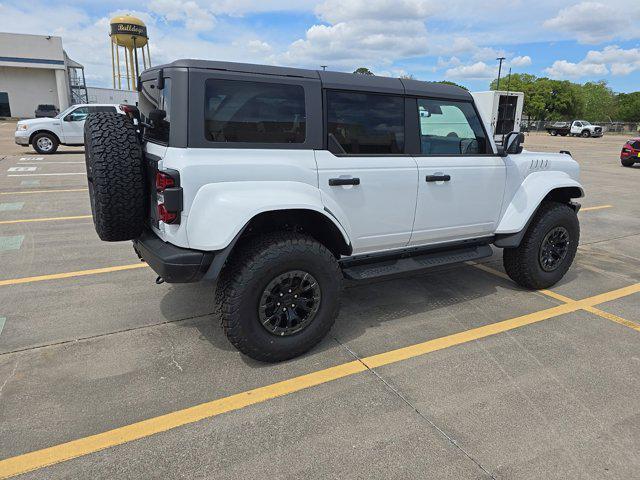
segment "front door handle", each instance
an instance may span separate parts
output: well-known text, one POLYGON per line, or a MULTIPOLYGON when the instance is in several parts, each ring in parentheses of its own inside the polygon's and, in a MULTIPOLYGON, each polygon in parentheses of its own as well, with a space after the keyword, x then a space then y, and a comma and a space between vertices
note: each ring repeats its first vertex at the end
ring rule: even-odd
POLYGON ((435 182, 442 181, 447 182, 451 180, 451 176, 449 175, 427 175, 426 178, 426 182, 435 182))
POLYGON ((360 185, 360 179, 358 178, 330 178, 329 181, 329 186, 337 186, 356 185, 360 185))

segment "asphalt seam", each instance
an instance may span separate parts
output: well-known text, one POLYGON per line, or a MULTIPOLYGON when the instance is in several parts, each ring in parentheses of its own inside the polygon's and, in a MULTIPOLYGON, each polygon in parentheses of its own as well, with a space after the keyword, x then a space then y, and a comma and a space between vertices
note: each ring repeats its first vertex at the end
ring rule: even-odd
POLYGON ((48 348, 53 347, 61 346, 72 343, 78 343, 124 333, 152 328, 164 325, 179 323, 206 317, 215 314, 214 312, 172 320, 146 325, 104 333, 83 337, 55 342, 48 344, 32 346, 5 352, 0 352, 0 357, 21 353, 48 348))
POLYGON ((335 342, 349 353, 353 358, 359 362, 372 374, 380 381, 395 395, 415 412, 420 417, 436 430, 452 445, 456 448, 486 474, 494 480, 497 478, 468 452, 451 436, 424 414, 407 398, 397 389, 384 379, 375 369, 370 367, 347 345, 343 343, 336 337, 332 336, 335 342))

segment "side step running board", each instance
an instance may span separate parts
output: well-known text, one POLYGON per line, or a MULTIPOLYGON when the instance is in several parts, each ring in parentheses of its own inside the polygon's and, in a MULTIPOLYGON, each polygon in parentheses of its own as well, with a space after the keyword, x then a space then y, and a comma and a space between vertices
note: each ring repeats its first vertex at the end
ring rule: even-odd
POLYGON ((481 259, 491 256, 493 252, 489 245, 482 245, 478 246, 459 248, 450 250, 418 255, 409 257, 390 260, 381 260, 377 262, 343 268, 343 272, 346 278, 354 280, 364 280, 391 275, 401 274, 446 265, 481 259))

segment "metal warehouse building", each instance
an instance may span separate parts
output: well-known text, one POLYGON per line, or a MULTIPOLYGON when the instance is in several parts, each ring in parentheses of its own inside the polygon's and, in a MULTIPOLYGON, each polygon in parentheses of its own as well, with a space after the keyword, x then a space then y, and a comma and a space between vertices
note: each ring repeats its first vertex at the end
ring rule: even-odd
POLYGON ((85 83, 83 66, 71 60, 63 49, 61 37, 4 33, 0 33, 0 117, 33 117, 36 107, 40 104, 52 104, 62 110, 75 103, 87 103, 87 92, 85 83))

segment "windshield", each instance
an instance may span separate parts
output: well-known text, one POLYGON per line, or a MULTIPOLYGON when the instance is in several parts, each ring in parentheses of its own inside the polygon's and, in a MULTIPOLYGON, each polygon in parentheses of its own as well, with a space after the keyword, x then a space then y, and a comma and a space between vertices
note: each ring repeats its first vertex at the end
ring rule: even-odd
POLYGON ((585 126, 587 126, 592 125, 590 123, 586 121, 582 121, 582 124, 585 126))
POLYGON ((74 105, 61 112, 53 118, 60 119, 61 119, 66 115, 76 108, 76 105, 74 105))

